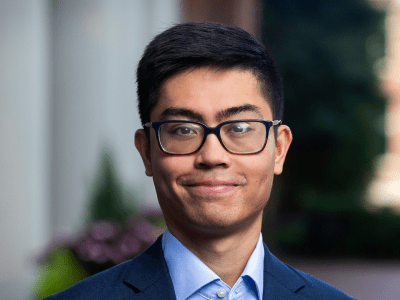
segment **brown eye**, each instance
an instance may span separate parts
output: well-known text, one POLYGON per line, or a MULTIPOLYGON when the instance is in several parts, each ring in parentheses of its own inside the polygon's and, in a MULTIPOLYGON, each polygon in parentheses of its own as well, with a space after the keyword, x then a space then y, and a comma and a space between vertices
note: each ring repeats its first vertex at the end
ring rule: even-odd
POLYGON ((227 131, 230 133, 238 134, 242 134, 251 131, 252 129, 251 125, 247 123, 233 123, 229 128, 227 131))
POLYGON ((177 128, 176 128, 171 132, 172 134, 181 135, 192 135, 197 134, 196 130, 193 128, 189 126, 181 126, 177 128))

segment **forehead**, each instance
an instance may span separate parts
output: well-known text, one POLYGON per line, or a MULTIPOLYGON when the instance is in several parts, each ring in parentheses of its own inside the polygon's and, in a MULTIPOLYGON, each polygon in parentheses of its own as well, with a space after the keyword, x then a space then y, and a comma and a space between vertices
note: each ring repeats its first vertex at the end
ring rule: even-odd
POLYGON ((255 109, 248 109, 236 110, 237 114, 244 117, 271 120, 272 116, 271 108, 267 100, 261 91, 259 82, 254 74, 250 70, 228 69, 220 69, 208 66, 183 70, 167 79, 161 86, 159 98, 150 115, 150 121, 158 121, 166 110, 171 111, 171 108, 180 108, 192 111, 201 116, 204 120, 213 121, 224 116, 222 112, 237 107, 251 107, 255 109))

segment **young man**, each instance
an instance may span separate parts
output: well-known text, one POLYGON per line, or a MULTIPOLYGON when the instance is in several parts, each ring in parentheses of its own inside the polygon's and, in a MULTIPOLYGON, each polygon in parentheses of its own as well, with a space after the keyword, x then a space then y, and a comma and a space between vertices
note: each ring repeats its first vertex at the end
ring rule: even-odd
POLYGON ((269 199, 274 175, 280 175, 292 137, 290 129, 282 124, 283 102, 282 82, 274 61, 263 45, 246 32, 238 28, 215 23, 198 22, 176 25, 157 36, 148 46, 139 64, 137 73, 139 110, 144 129, 136 131, 135 142, 145 165, 146 175, 153 177, 158 198, 168 229, 152 246, 137 258, 84 280, 73 287, 47 299, 175 299, 179 300, 212 299, 353 299, 340 291, 283 263, 271 254, 261 240, 262 212, 269 199))

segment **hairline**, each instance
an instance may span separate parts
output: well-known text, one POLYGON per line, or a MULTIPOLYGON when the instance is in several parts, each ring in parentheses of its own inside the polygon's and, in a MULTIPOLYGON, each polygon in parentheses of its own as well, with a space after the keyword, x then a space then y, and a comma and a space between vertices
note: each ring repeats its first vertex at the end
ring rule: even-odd
POLYGON ((272 116, 274 120, 276 118, 274 105, 272 97, 274 97, 271 86, 270 81, 266 86, 262 77, 263 75, 260 71, 253 67, 249 66, 238 65, 234 66, 227 66, 212 64, 203 64, 201 65, 192 65, 182 69, 178 70, 172 74, 163 79, 159 86, 155 101, 151 107, 148 112, 148 121, 150 121, 150 115, 154 108, 163 96, 163 92, 166 82, 176 76, 188 71, 191 72, 199 68, 208 68, 212 71, 218 72, 219 71, 226 71, 233 70, 231 71, 249 72, 253 75, 256 80, 258 89, 264 100, 268 103, 271 110, 272 116))

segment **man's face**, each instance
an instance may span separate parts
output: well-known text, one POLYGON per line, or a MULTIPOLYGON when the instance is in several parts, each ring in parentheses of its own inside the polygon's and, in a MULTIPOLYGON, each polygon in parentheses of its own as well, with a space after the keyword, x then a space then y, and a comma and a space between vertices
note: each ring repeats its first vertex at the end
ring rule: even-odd
MULTIPOLYGON (((241 155, 227 152, 214 134, 209 134, 201 150, 189 155, 171 155, 163 153, 158 146, 154 129, 150 133, 150 149, 142 129, 136 133, 136 145, 142 156, 146 169, 146 174, 153 177, 158 199, 168 225, 170 229, 192 233, 207 232, 224 233, 257 223, 261 227, 262 211, 269 198, 274 175, 281 173, 285 156, 291 140, 290 130, 285 126, 280 126, 278 130, 277 144, 275 143, 274 130, 270 129, 266 146, 260 153, 241 155)), ((150 116, 150 121, 171 120, 196 120, 213 127, 224 121, 242 119, 254 119, 273 120, 270 106, 261 93, 255 76, 249 71, 242 71, 233 69, 223 70, 207 67, 201 67, 183 71, 169 78, 163 83, 159 99, 150 116)))

